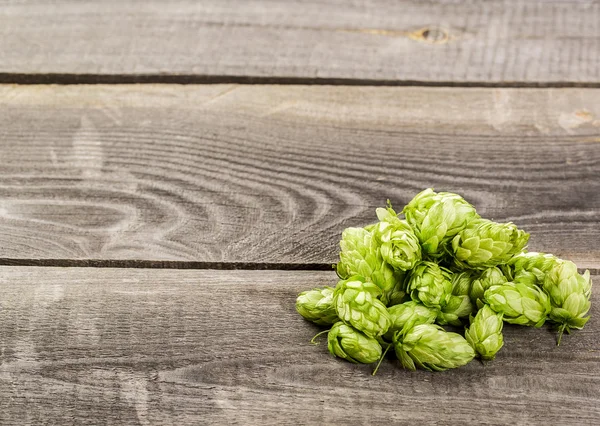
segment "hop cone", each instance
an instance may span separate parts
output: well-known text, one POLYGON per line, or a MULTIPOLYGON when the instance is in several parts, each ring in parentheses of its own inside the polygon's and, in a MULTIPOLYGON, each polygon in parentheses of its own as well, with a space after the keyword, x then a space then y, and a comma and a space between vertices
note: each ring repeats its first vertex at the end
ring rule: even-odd
POLYGON ((334 324, 328 334, 328 350, 333 355, 347 360, 354 363, 360 363, 369 364, 375 362, 381 357, 382 351, 381 346, 376 339, 369 337, 350 326, 340 321, 334 324))
POLYGON ((547 318, 551 308, 548 296, 538 286, 531 286, 520 283, 505 283, 507 284, 493 286, 485 292, 484 300, 495 312, 503 314, 504 321, 513 324, 540 327, 543 325, 547 318))
POLYGON ((377 215, 380 221, 376 227, 374 232, 380 243, 380 249, 382 257, 386 262, 397 270, 406 271, 413 268, 417 262, 421 260, 421 247, 417 238, 414 232, 407 222, 399 219, 395 211, 390 206, 386 209, 380 208, 377 209, 377 215))
POLYGON ((519 229, 512 223, 498 223, 484 219, 478 219, 470 222, 468 226, 452 239, 452 251, 459 266, 475 269, 484 269, 508 262, 514 255, 521 252, 525 247, 529 238, 529 234, 519 229))
POLYGON ((372 233, 362 228, 347 228, 343 231, 340 243, 341 250, 340 261, 336 267, 337 272, 340 278, 347 279, 355 275, 360 275, 378 286, 382 291, 381 295, 382 301, 386 304, 388 303, 389 293, 393 290, 397 283, 399 277, 394 271, 392 267, 385 262, 382 256, 376 239, 372 233))
POLYGON ((524 283, 531 285, 535 285, 542 286, 545 279, 545 275, 560 261, 555 255, 533 252, 526 253, 521 253, 512 258, 509 262, 509 272, 512 276, 512 281, 524 283))
POLYGON ((473 349, 463 337, 456 333, 447 332, 439 326, 434 324, 423 324, 415 326, 402 337, 396 340, 394 347, 397 355, 404 367, 411 370, 416 370, 415 365, 427 370, 441 371, 452 368, 456 368, 464 365, 471 361, 474 357, 475 353, 473 349))
MULTIPOLYGON (((387 293, 387 306, 392 306, 403 303, 405 302, 407 298, 405 281, 405 272, 401 271, 395 271, 395 278, 396 282, 392 290, 387 293)), ((386 300, 383 297, 382 300, 386 300)))
POLYGON ((492 360, 503 345, 503 337, 502 333, 503 323, 503 314, 494 312, 488 305, 484 305, 477 313, 475 317, 471 317, 471 323, 465 334, 465 337, 467 341, 483 360, 492 360))
POLYGON ((391 319, 391 325, 385 336, 390 342, 394 337, 395 333, 405 334, 416 325, 423 324, 429 324, 434 322, 438 314, 437 310, 429 308, 415 301, 411 301, 388 308, 391 319))
POLYGON ((330 287, 323 287, 300 293, 296 301, 296 309, 302 317, 317 324, 324 325, 333 324, 338 321, 337 313, 333 304, 333 295, 334 289, 330 287))
POLYGON ((552 308, 550 314, 550 319, 559 325, 559 344, 563 331, 570 332, 572 328, 581 329, 590 318, 586 315, 590 309, 591 283, 589 271, 586 271, 582 276, 578 273, 576 265, 572 262, 568 261, 560 261, 546 274, 543 286, 544 290, 549 294, 552 308))
POLYGON ((434 258, 443 255, 445 245, 459 232, 466 227, 467 223, 478 216, 474 207, 467 202, 459 195, 446 192, 435 193, 433 189, 429 188, 416 195, 403 210, 407 221, 414 230, 422 246, 423 251, 434 258))
POLYGON ((442 268, 433 262, 423 261, 416 266, 412 271, 407 284, 407 292, 409 292, 413 300, 419 301, 427 307, 439 309, 448 304, 452 291, 451 272, 444 268, 442 268))
POLYGON ((460 318, 469 316, 473 311, 473 305, 469 297, 465 295, 459 296, 451 295, 445 305, 441 307, 441 311, 438 313, 437 324, 444 325, 448 324, 458 326, 462 325, 460 318))
POLYGON ((463 271, 463 272, 452 274, 452 294, 458 296, 468 296, 470 295, 474 277, 470 271, 463 271))
POLYGON ((334 305, 338 316, 341 320, 357 329, 370 337, 376 337, 385 334, 392 323, 386 307, 377 297, 381 290, 374 284, 367 281, 362 277, 355 276, 347 280, 339 282, 335 288, 333 297, 334 301, 334 305))
POLYGON ((509 282, 503 272, 498 267, 492 267, 487 269, 486 269, 481 273, 477 279, 473 280, 473 282, 470 294, 471 301, 479 308, 483 305, 484 294, 486 290, 495 285, 501 285, 509 282))
POLYGON ((473 306, 469 297, 470 287, 471 289, 472 274, 467 271, 459 273, 452 274, 452 294, 445 305, 441 307, 441 311, 439 312, 437 322, 442 325, 449 324, 458 326, 462 325, 460 319, 467 316, 473 312, 473 306))

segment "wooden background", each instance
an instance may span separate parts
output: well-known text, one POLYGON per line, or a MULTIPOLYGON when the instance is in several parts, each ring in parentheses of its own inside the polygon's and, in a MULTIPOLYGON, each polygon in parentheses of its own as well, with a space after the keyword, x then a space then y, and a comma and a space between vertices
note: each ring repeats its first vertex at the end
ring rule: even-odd
POLYGON ((590 1, 341 1, 60 1, 0 1, 0 339, 0 424, 377 424, 600 424, 600 313, 593 295, 592 318, 584 330, 565 337, 559 348, 549 327, 538 330, 506 326, 504 347, 495 361, 443 373, 406 372, 390 359, 373 378, 369 366, 355 366, 329 357, 325 346, 307 343, 319 329, 301 319, 293 309, 298 291, 337 282, 330 266, 336 259, 339 236, 344 227, 368 224, 388 197, 399 209, 417 192, 426 187, 461 192, 484 216, 516 223, 532 233, 530 248, 552 252, 600 274, 600 2, 590 1))

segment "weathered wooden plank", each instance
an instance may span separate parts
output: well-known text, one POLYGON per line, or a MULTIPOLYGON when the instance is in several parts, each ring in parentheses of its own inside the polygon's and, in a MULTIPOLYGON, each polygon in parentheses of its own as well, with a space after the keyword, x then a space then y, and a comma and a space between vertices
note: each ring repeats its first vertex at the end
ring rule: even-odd
POLYGON ((171 2, 122 0, 97 2, 76 0, 56 2, 22 0, 0 2, 0 72, 4 81, 18 78, 5 74, 71 74, 73 79, 82 75, 114 76, 171 75, 188 76, 192 81, 202 76, 225 76, 295 78, 307 80, 332 79, 461 83, 600 83, 600 4, 594 0, 567 1, 519 0, 458 2, 451 0, 383 0, 350 2, 343 0, 312 1, 180 0, 171 2))
POLYGON ((484 366, 475 361, 460 369, 443 373, 406 372, 394 360, 384 362, 377 376, 372 378, 370 366, 356 366, 330 357, 324 344, 315 347, 307 342, 319 329, 301 319, 294 311, 295 294, 304 289, 336 282, 333 272, 221 271, 188 271, 70 268, 2 267, 0 271, 0 419, 3 424, 232 424, 297 424, 300 418, 303 424, 370 424, 391 421, 395 424, 597 424, 600 420, 600 314, 595 295, 591 319, 585 329, 565 337, 561 346, 556 348, 554 332, 513 326, 505 327, 506 343, 496 360, 484 366))
POLYGON ((375 219, 374 210, 389 198, 399 208, 420 190, 428 187, 459 192, 476 205, 482 215, 499 220, 512 220, 532 233, 531 248, 549 251, 597 269, 600 253, 600 89, 484 89, 239 86, 0 86, 0 257, 18 259, 116 259, 274 263, 335 262, 339 236, 344 227, 368 224, 375 219))

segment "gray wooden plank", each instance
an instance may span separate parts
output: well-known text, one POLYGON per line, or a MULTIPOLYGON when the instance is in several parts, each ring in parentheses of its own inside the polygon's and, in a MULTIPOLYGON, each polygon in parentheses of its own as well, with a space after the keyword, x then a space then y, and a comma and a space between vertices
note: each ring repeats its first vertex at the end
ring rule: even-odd
MULTIPOLYGON (((457 2, 453 0, 381 0, 349 2, 344 0, 311 1, 181 0, 167 2, 154 0, 68 1, 0 0, 0 74, 59 74, 104 76, 178 75, 183 76, 226 76, 387 81, 406 81, 464 83, 600 83, 600 3, 595 0, 566 1, 520 0, 457 2)), ((4 81, 28 77, 4 76, 4 81)))
POLYGON ((0 257, 16 259, 76 259, 271 263, 294 264, 335 262, 341 232, 345 227, 366 225, 375 219, 374 208, 384 205, 388 197, 399 209, 421 190, 428 187, 459 192, 475 205, 482 215, 498 220, 511 220, 532 233, 530 248, 551 252, 597 269, 600 253, 600 89, 475 89, 290 86, 211 86, 127 85, 121 86, 0 86, 0 257))
POLYGON ((395 360, 385 361, 376 377, 371 377, 371 366, 357 366, 330 357, 324 343, 314 347, 308 341, 320 328, 302 320, 293 308, 297 292, 314 286, 336 283, 334 272, 250 271, 189 271, 70 268, 0 267, 0 424, 299 424, 372 424, 382 422, 398 424, 563 424, 597 424, 600 420, 600 319, 597 294, 594 298, 592 317, 585 329, 564 337, 562 346, 556 347, 554 333, 547 328, 535 329, 513 326, 505 327, 505 346, 494 361, 484 366, 475 361, 460 369, 441 373, 403 371, 395 360))

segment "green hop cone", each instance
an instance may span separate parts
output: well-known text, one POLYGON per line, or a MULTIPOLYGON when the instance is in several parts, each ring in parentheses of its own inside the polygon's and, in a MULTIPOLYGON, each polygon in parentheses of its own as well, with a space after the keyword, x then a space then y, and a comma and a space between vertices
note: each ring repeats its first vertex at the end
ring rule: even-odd
POLYGON ((426 306, 432 308, 439 309, 448 304, 449 300, 452 295, 452 273, 446 269, 439 266, 435 262, 422 261, 412 270, 407 283, 407 291, 415 301, 419 301, 426 306))
POLYGON ((572 262, 568 261, 559 261, 553 268, 549 270, 545 276, 543 287, 550 297, 551 306, 550 319, 554 322, 559 325, 559 343, 564 331, 570 332, 571 329, 582 329, 590 317, 586 315, 590 308, 591 304, 590 300, 592 283, 590 277, 589 270, 582 275, 578 273, 576 265, 572 262))
POLYGON ((352 326, 370 337, 377 337, 386 333, 391 324, 391 320, 386 307, 381 301, 377 299, 381 291, 376 285, 359 276, 354 276, 347 280, 339 282, 334 290, 333 301, 338 317, 347 324, 352 326))
POLYGON ((483 305, 483 299, 486 290, 495 285, 501 285, 507 283, 508 280, 502 271, 496 267, 492 267, 487 269, 486 269, 473 281, 471 291, 469 295, 473 304, 474 303, 478 309, 483 305))
POLYGON ((452 294, 449 298, 446 304, 442 306, 437 319, 438 324, 443 325, 448 324, 458 326, 462 325, 460 318, 466 317, 470 315, 474 308, 469 296, 472 283, 472 274, 468 271, 464 271, 464 272, 452 274, 452 294))
POLYGON ((466 340, 483 360, 492 360, 503 345, 503 337, 502 333, 503 323, 503 314, 494 312, 488 305, 484 305, 477 313, 475 317, 471 316, 471 323, 465 334, 466 340))
POLYGON ((296 309, 301 316, 308 320, 320 325, 326 325, 333 324, 339 320, 333 303, 333 295, 334 289, 326 286, 322 288, 318 288, 300 293, 296 301, 296 309))
POLYGON ((467 227, 456 235, 452 241, 452 251, 458 265, 465 268, 478 269, 484 269, 506 263, 516 254, 521 252, 526 246, 529 239, 529 234, 519 229, 513 223, 498 223, 485 219, 477 219, 470 222, 467 227))
POLYGON ((410 301, 387 308, 391 318, 391 325, 384 337, 389 340, 393 340, 395 334, 398 332, 402 335, 406 334, 407 331, 411 329, 416 325, 433 323, 437 317, 438 311, 427 307, 415 301, 410 301))
MULTIPOLYGON (((403 303, 409 299, 406 293, 406 281, 405 279, 406 273, 402 271, 396 271, 395 276, 396 282, 394 286, 390 291, 386 293, 387 297, 387 306, 392 306, 403 303)), ((386 300, 383 297, 382 300, 386 300)))
POLYGON ((463 271, 458 273, 454 273, 452 276, 452 294, 458 296, 469 296, 471 292, 472 287, 474 278, 472 272, 468 271, 463 271))
POLYGON ((336 266, 336 271, 340 278, 347 279, 355 275, 360 275, 375 284, 382 290, 381 297, 384 304, 388 303, 389 295, 393 291, 402 275, 395 272, 393 268, 383 260, 377 240, 372 233, 362 228, 347 228, 343 231, 340 243, 341 250, 340 255, 340 261, 336 266))
POLYGON ((456 326, 462 325, 460 319, 469 316, 473 311, 473 305, 469 297, 465 295, 459 296, 451 295, 446 304, 442 306, 437 318, 437 324, 444 325, 448 324, 456 326))
POLYGON ((533 252, 525 252, 515 256, 508 262, 508 271, 512 278, 512 282, 519 282, 531 285, 543 286, 546 274, 561 260, 553 255, 549 254, 533 252))
POLYGON ((508 283, 494 286, 485 291, 484 300, 496 313, 502 313, 504 321, 513 324, 532 326, 538 328, 542 326, 547 318, 551 308, 549 298, 545 292, 536 286, 531 286, 520 283, 508 283))
POLYGON ((434 324, 421 324, 415 326, 402 337, 397 338, 393 346, 404 368, 415 371, 416 366, 431 371, 440 371, 465 365, 474 358, 475 352, 465 339, 457 333, 447 332, 439 326, 434 324))
POLYGON ((517 272, 521 270, 525 270, 535 272, 542 277, 543 282, 543 276, 558 263, 559 259, 555 256, 551 254, 535 252, 523 252, 514 256, 509 262, 509 264, 514 271, 517 272))
POLYGON ((403 210, 407 221, 414 230, 417 237, 421 243, 423 251, 430 256, 439 257, 443 255, 445 245, 459 232, 465 228, 470 221, 478 217, 474 207, 457 194, 446 192, 435 193, 433 189, 429 188, 416 195, 403 210))
POLYGON ((333 355, 347 360, 353 363, 358 363, 369 364, 378 361, 382 354, 382 347, 376 339, 369 337, 350 326, 340 321, 334 324, 328 334, 328 350, 333 355))
POLYGON ((394 268, 401 271, 406 271, 412 269, 417 262, 421 260, 421 248, 419 241, 410 225, 405 221, 399 219, 396 213, 390 206, 386 209, 379 207, 376 211, 380 221, 375 228, 374 232, 380 243, 380 249, 383 259, 394 268))

